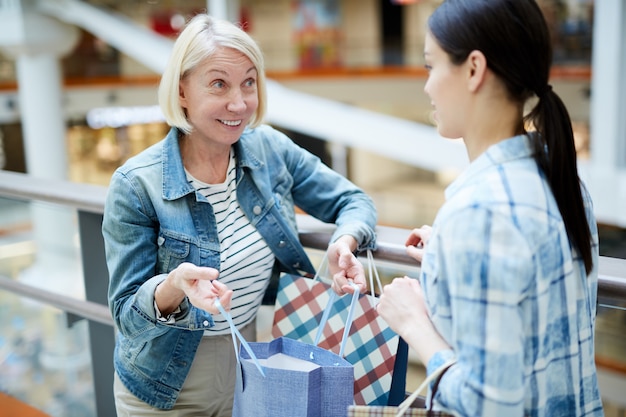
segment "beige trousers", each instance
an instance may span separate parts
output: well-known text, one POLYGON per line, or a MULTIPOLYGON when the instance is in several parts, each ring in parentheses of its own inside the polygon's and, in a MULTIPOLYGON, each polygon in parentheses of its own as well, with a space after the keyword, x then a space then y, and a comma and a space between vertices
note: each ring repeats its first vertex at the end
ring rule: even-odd
MULTIPOLYGON (((169 410, 161 410, 153 407, 135 397, 123 384, 116 373, 114 377, 114 392, 117 417, 142 417, 149 416, 172 417, 231 417, 236 377, 236 367, 237 359, 234 349, 231 336, 205 336, 200 343, 189 374, 173 409, 169 410)), ((256 341, 256 326, 253 322, 240 330, 246 341, 256 341)))

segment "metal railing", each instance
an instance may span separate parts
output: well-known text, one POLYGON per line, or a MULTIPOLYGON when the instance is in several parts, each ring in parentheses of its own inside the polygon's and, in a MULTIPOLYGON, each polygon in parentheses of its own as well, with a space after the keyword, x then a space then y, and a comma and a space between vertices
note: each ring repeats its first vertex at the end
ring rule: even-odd
MULTIPOLYGON (((101 228, 102 217, 107 187, 34 177, 24 174, 0 171, 0 197, 28 202, 46 202, 77 210, 85 292, 85 301, 45 290, 5 278, 0 278, 0 289, 54 306, 77 318, 89 319, 89 334, 92 358, 112 358, 114 343, 113 323, 106 300, 108 279, 101 228)), ((618 308, 626 306, 626 260, 606 257, 601 257, 599 267, 599 301, 601 305, 618 308)), ((417 262, 406 254, 403 243, 410 230, 379 225, 376 229, 378 248, 373 254, 376 260, 388 262, 402 266, 417 267, 417 262)), ((115 415, 112 389, 113 383, 112 360, 92 360, 97 416, 115 415)), ((301 242, 307 248, 325 250, 334 227, 304 215, 297 215, 301 242)))
MULTIPOLYGON (((26 174, 17 173, 6 171, 0 171, 0 197, 12 198, 25 201, 39 201, 57 204, 73 208, 80 212, 103 215, 107 187, 102 186, 32 177, 26 174)), ((619 303, 626 303, 626 260, 600 256, 598 292, 600 297, 619 303)), ((415 266, 417 262, 407 255, 403 243, 410 230, 405 229, 378 225, 376 232, 378 237, 378 248, 375 252, 375 258, 380 260, 393 262, 405 265, 415 266)), ((324 250, 327 245, 334 226, 325 224, 305 215, 298 215, 298 222, 301 233, 300 238, 305 247, 324 250)))

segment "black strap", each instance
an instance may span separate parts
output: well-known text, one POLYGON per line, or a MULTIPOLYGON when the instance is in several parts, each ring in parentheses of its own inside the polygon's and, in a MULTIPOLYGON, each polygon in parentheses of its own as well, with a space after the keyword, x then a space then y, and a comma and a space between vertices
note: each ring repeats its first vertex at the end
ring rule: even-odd
POLYGON ((408 345, 403 338, 399 337, 391 384, 389 396, 387 405, 392 406, 398 406, 406 397, 406 383, 408 363, 408 345))

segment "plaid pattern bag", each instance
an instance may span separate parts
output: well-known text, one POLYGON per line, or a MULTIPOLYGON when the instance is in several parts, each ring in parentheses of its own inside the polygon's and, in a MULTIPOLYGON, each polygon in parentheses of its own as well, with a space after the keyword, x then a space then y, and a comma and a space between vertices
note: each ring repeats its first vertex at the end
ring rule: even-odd
MULTIPOLYGON (((407 354, 398 355, 400 338, 377 313, 375 307, 378 299, 373 295, 360 294, 356 305, 352 323, 343 353, 346 360, 354 365, 355 382, 354 387, 354 396, 355 404, 366 405, 389 405, 395 367, 400 375, 394 386, 394 391, 400 393, 404 399, 407 354), (396 367, 399 356, 403 362, 396 367)), ((313 344, 339 354, 352 296, 337 297, 329 284, 316 278, 313 279, 290 275, 283 275, 280 280, 275 307, 272 336, 276 338, 282 336, 313 344), (328 319, 323 327, 320 326, 324 312, 328 308, 328 319), (318 330, 322 331, 318 338, 318 330)), ((373 256, 368 252, 370 268, 370 283, 372 283, 373 256)))
POLYGON ((353 405, 348 407, 347 417, 440 417, 454 417, 453 415, 442 411, 436 411, 432 410, 432 402, 428 408, 411 408, 412 405, 422 391, 424 391, 433 380, 438 379, 432 391, 436 391, 438 380, 448 368, 457 361, 453 359, 445 363, 425 379, 421 385, 397 407, 389 406, 375 406, 353 405))

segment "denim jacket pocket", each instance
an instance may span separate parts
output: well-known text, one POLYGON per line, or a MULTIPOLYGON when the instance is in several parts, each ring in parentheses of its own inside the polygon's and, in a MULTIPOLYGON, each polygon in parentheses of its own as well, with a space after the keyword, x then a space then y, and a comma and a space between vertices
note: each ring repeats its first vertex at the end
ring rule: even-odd
POLYGON ((191 249, 191 244, 189 239, 181 240, 181 236, 177 236, 174 234, 161 231, 157 242, 158 246, 157 263, 157 268, 159 272, 169 272, 182 263, 189 260, 191 249))

